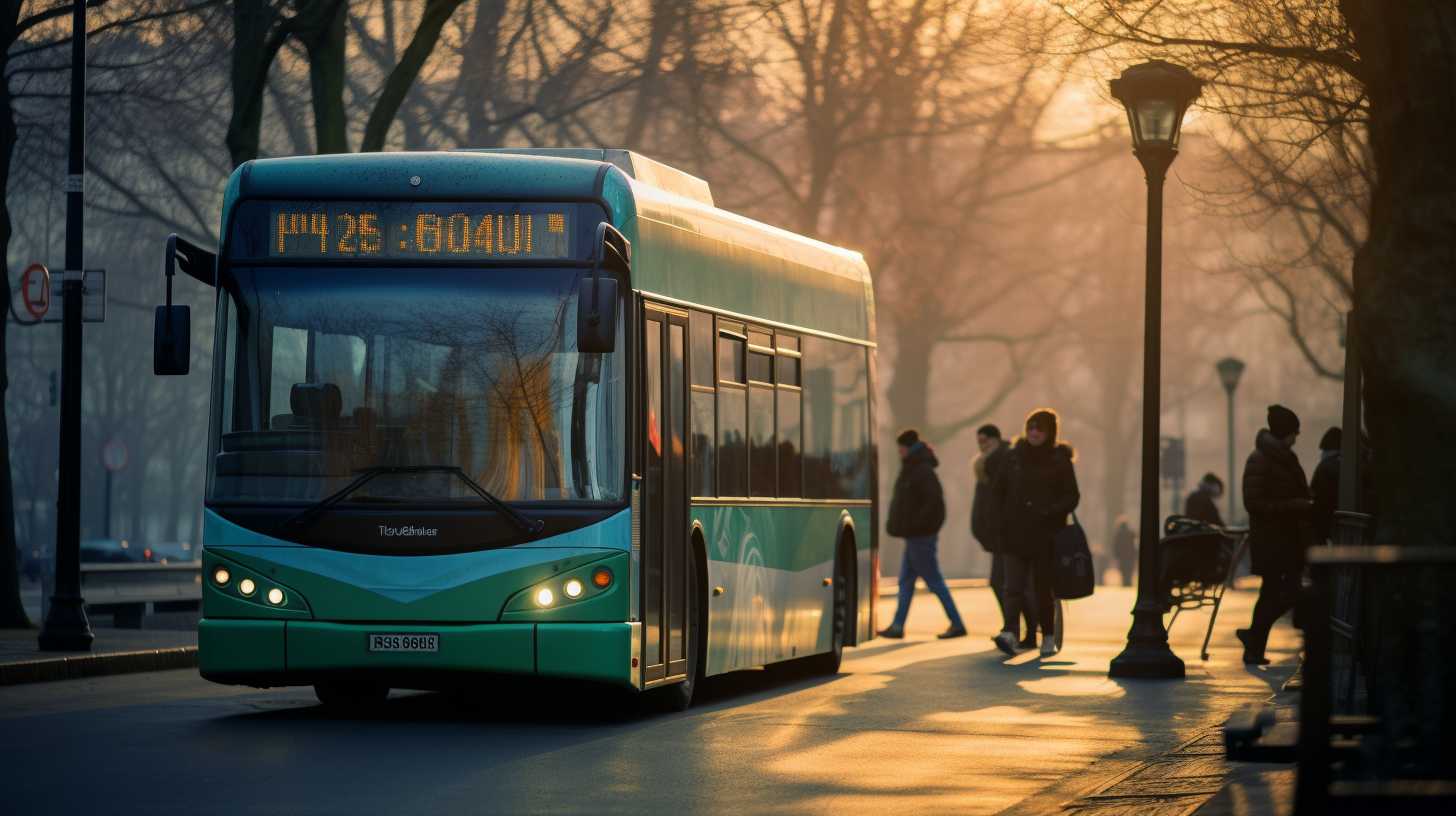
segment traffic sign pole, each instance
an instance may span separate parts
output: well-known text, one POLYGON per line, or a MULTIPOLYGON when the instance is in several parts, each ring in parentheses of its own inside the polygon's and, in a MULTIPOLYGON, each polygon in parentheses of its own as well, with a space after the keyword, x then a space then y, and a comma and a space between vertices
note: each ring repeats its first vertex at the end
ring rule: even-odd
POLYGON ((79 559, 80 533, 81 410, 83 287, 83 207, 86 2, 73 3, 68 174, 65 187, 67 196, 66 221, 67 234, 63 283, 62 377, 61 395, 55 588, 39 639, 41 651, 89 651, 94 640, 81 597, 79 559))

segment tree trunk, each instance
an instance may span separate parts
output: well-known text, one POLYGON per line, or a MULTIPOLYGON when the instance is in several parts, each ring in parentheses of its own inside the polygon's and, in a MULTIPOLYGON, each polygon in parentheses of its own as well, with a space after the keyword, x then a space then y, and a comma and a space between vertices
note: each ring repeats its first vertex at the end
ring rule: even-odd
POLYGON ((233 106, 227 131, 226 140, 233 167, 258 157, 260 146, 260 131, 264 97, 269 70, 283 41, 281 37, 271 36, 276 15, 267 0, 235 0, 233 16, 234 28, 234 46, 231 53, 231 89, 233 106))
POLYGON ((507 6, 506 0, 480 0, 469 38, 465 47, 460 70, 460 82, 465 102, 468 147, 493 147, 496 131, 486 114, 486 103, 495 96, 500 43, 500 30, 507 6))
POLYGON ((401 59, 388 76, 367 122, 360 150, 364 152, 376 152, 382 150, 389 130, 407 93, 414 83, 423 65, 433 51, 443 27, 463 0, 428 0, 419 25, 401 59))
POLYGON ((660 106, 661 80, 661 63, 665 55, 668 43, 681 18, 689 13, 690 3, 682 0, 654 0, 651 4, 651 17, 648 47, 643 59, 642 71, 628 124, 625 132, 624 145, 627 149, 639 150, 643 149, 642 141, 652 114, 660 106))
MULTIPOLYGON (((16 556, 15 517, 8 428, 5 406, 8 402, 7 336, 12 299, 9 280, 8 247, 12 229, 5 192, 8 188, 9 172, 17 135, 12 99, 6 78, 0 76, 0 260, 6 272, 5 286, 0 287, 0 628, 30 628, 30 622, 20 599, 19 574, 16 556)), ((7 47, 12 40, 20 4, 14 3, 7 7, 3 24, 5 28, 3 40, 7 47)))
POLYGON ((897 321, 895 332, 895 352, 888 392, 893 428, 897 429, 913 427, 922 429, 929 423, 929 380, 934 342, 929 333, 913 323, 908 325, 897 321))
POLYGON ((1456 56, 1449 45, 1456 41, 1456 13, 1447 0, 1411 0, 1395 8, 1382 0, 1340 0, 1360 53, 1360 68, 1370 102, 1370 131, 1377 176, 1372 198, 1369 238, 1357 255, 1354 269, 1357 336, 1364 365, 1366 414, 1374 448, 1373 478, 1378 496, 1378 543, 1456 546, 1456 503, 1450 500, 1451 485, 1456 483, 1456 372, 1450 361, 1456 338, 1456 164, 1451 161, 1451 135, 1456 132, 1456 56))
POLYGON ((348 3, 335 2, 319 24, 300 31, 298 35, 308 55, 311 92, 315 128, 316 152, 321 155, 349 152, 347 136, 347 118, 343 98, 344 86, 348 3))

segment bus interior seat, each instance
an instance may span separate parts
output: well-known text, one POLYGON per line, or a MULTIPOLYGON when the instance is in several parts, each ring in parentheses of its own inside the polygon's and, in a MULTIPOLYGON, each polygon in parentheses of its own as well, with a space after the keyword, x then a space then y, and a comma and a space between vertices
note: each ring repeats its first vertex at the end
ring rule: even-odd
POLYGON ((292 386, 290 393, 290 407, 294 416, 302 419, 308 427, 337 427, 342 413, 342 392, 335 383, 297 383, 292 386))

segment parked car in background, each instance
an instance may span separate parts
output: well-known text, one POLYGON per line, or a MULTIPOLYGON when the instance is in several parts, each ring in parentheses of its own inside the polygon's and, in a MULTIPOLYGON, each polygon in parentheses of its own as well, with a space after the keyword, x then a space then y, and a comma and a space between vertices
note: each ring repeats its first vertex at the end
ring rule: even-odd
POLYGON ((81 542, 80 551, 80 562, 85 563, 134 563, 146 560, 142 548, 134 546, 126 539, 88 539, 81 542))
POLYGON ((190 563, 200 559, 200 548, 195 547, 191 542, 160 542, 151 545, 149 549, 150 556, 147 560, 158 563, 190 563))

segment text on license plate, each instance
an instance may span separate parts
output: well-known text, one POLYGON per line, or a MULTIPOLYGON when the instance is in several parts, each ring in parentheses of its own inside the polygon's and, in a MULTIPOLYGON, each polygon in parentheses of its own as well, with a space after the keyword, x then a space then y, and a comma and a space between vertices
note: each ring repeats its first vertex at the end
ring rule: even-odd
POLYGON ((368 638, 368 652, 438 652, 438 634, 383 633, 369 633, 368 638))

